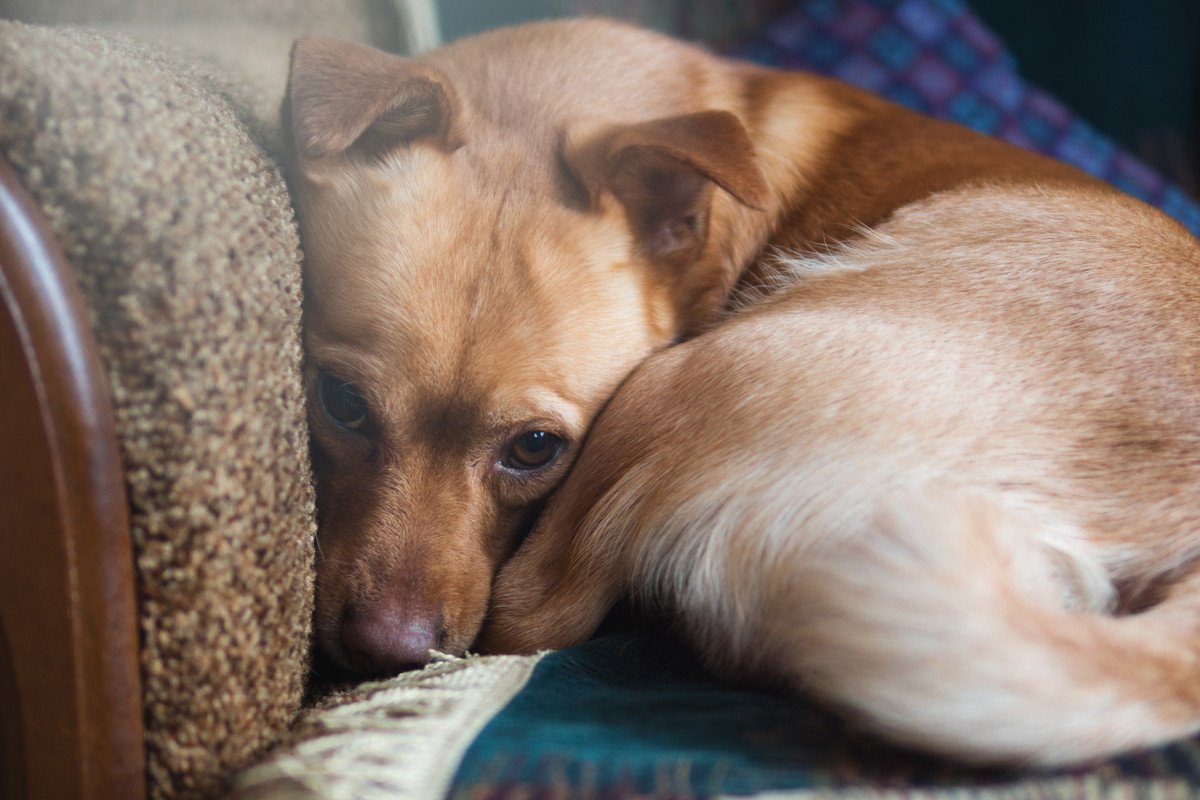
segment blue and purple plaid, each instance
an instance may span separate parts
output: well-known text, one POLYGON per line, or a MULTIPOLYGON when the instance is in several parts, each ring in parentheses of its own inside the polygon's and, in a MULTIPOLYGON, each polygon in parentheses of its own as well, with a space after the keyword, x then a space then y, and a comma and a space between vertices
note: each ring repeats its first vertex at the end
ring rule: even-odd
POLYGON ((736 55, 774 66, 810 70, 835 77, 932 116, 950 120, 1076 166, 1161 209, 1200 236, 1200 207, 1177 187, 1119 147, 1048 94, 1027 84, 1019 75, 1015 61, 1003 45, 959 0, 805 0, 768 26, 756 39, 740 48, 736 55))

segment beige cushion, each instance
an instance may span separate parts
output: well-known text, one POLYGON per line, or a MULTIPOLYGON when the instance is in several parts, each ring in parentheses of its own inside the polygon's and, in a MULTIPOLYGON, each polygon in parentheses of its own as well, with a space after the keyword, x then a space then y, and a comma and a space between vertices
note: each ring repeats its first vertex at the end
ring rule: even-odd
POLYGON ((203 65, 208 79, 226 88, 244 112, 250 112, 255 131, 275 123, 286 83, 288 59, 292 42, 301 35, 318 34, 368 43, 387 50, 398 50, 404 39, 397 10, 400 0, 0 0, 0 17, 43 25, 70 25, 125 34, 170 50, 178 61, 203 65))
POLYGON ((114 398, 136 548, 150 791, 152 797, 195 796, 217 791, 231 770, 243 766, 285 732, 298 710, 306 677, 312 593, 314 514, 300 376, 300 260, 291 207, 277 168, 247 133, 222 85, 137 45, 90 34, 0 23, 0 151, 44 209, 81 283, 114 398))

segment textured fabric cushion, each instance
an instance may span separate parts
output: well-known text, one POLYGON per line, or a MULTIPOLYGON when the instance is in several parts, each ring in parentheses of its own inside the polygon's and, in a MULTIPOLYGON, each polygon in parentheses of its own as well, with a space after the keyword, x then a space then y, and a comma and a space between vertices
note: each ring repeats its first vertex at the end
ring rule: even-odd
POLYGON ((298 244, 289 199, 276 167, 252 140, 216 84, 137 45, 84 33, 0 23, 0 151, 44 209, 81 283, 114 398, 136 549, 150 789, 153 797, 212 793, 230 770, 244 764, 288 728, 299 706, 306 676, 311 605, 314 516, 300 378, 300 277, 298 244))

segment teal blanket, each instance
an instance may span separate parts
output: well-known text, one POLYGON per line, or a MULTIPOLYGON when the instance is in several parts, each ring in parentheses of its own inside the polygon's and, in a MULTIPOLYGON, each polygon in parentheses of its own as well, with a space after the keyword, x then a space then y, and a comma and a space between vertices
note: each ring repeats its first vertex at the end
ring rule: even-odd
MULTIPOLYGON (((1200 787, 1200 748, 1195 741, 1130 756, 1086 770, 1055 773, 1031 773, 967 770, 889 746, 853 728, 813 704, 722 683, 707 678, 684 647, 642 634, 619 634, 549 655, 538 663, 525 687, 482 731, 463 756, 451 793, 460 798, 533 796, 678 798, 757 794, 770 791, 833 787, 932 789, 955 787, 985 791, 1066 781, 1072 785, 1111 789, 1122 783, 1135 787, 1138 779, 1165 778, 1200 787)), ((1094 796, 1139 796, 1129 792, 1094 796)))

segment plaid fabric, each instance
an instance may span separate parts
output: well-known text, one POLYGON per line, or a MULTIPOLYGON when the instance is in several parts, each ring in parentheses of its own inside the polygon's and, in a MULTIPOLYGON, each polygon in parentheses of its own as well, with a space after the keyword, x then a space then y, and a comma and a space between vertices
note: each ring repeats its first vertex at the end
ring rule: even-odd
POLYGON ((1000 42, 959 0, 805 0, 768 26, 762 35, 740 48, 735 55, 782 68, 805 69, 839 78, 922 112, 953 121, 1076 166, 1161 209, 1200 236, 1200 207, 1179 189, 1119 147, 1048 94, 1024 83, 1013 59, 1000 42))

